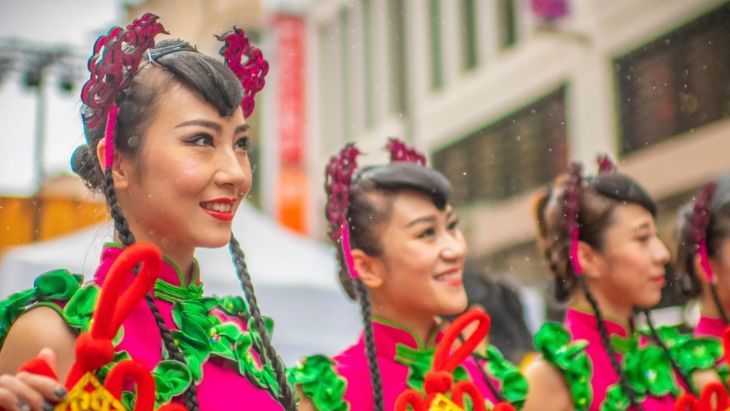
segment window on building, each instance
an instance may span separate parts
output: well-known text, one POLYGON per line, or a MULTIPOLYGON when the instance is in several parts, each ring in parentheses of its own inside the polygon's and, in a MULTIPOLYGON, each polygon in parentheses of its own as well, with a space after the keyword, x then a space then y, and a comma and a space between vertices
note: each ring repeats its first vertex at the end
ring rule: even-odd
POLYGON ((462 42, 463 48, 463 67, 467 70, 475 68, 479 63, 478 58, 478 30, 477 25, 476 0, 463 0, 462 11, 462 28, 463 38, 462 42))
POLYGON ((431 88, 438 89, 443 86, 444 78, 442 58, 441 27, 441 7, 440 0, 429 0, 429 26, 431 50, 430 56, 431 58, 431 88))
POLYGON ((508 48, 516 44, 518 40, 518 27, 517 12, 515 0, 497 0, 497 8, 499 44, 501 48, 508 48))
POLYGON ((567 142, 565 120, 565 88, 560 89, 518 111, 469 135, 462 139, 435 152, 433 156, 435 167, 444 173, 454 186, 453 200, 456 205, 479 200, 501 200, 547 183, 558 174, 564 171, 567 165, 567 142))
POLYGON ((363 29, 364 45, 363 49, 364 57, 363 66, 364 64, 365 98, 365 124, 366 128, 371 129, 375 123, 374 102, 373 57, 372 5, 371 0, 363 0, 362 5, 363 29))
POLYGON ((621 140, 622 153, 626 154, 665 140, 723 118, 730 117, 730 16, 730 5, 725 5, 662 37, 617 60, 615 66, 618 88, 618 104, 620 108, 621 140))
POLYGON ((388 10, 389 31, 388 35, 390 71, 390 112, 394 114, 407 114, 408 110, 407 101, 406 62, 405 5, 403 0, 387 0, 388 10))

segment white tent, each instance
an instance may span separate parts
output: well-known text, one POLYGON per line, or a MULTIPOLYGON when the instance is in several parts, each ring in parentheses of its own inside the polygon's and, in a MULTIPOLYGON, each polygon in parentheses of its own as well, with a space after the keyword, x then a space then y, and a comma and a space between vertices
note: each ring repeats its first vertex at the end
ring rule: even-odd
MULTIPOLYGON (((241 206, 233 223, 233 230, 245 254, 262 312, 275 320, 274 343, 287 364, 292 364, 299 356, 316 353, 334 354, 355 340, 361 324, 356 304, 349 302, 336 281, 336 267, 333 249, 284 229, 250 207, 241 206)), ((0 262, 0 299, 17 291, 30 288, 36 275, 52 269, 62 268, 91 277, 96 267, 103 243, 111 239, 112 225, 107 223, 58 239, 14 248, 7 251, 0 262)), ((196 254, 201 267, 201 277, 205 285, 206 294, 229 295, 242 294, 228 250, 224 247, 219 249, 199 249, 196 254)))

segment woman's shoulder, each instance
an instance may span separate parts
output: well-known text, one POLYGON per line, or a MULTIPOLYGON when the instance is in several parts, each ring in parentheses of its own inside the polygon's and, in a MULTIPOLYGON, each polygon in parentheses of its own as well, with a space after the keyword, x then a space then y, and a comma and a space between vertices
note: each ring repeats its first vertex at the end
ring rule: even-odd
MULTIPOLYGON (((504 356, 496 346, 490 344, 486 348, 483 353, 476 353, 477 357, 484 361, 484 366, 488 376, 499 382, 500 390, 503 397, 518 409, 521 409, 527 396, 528 388, 527 380, 518 367, 505 358, 504 356)), ((482 364, 476 364, 478 367, 482 364)))
POLYGON ((556 388, 561 384, 566 384, 576 410, 586 409, 591 404, 592 394, 591 378, 592 374, 592 364, 586 349, 588 345, 588 341, 575 339, 562 323, 546 322, 535 335, 535 347, 541 355, 541 359, 535 361, 528 369, 526 373, 531 385, 538 381, 553 381, 556 388))
POLYGON ((42 349, 49 348, 55 353, 58 360, 57 371, 61 377, 68 372, 73 361, 76 335, 68 325, 62 315, 56 310, 48 306, 41 305, 30 309, 21 314, 13 323, 4 335, 4 340, 0 350, 0 373, 13 373, 25 362, 37 356, 42 349))
MULTIPOLYGON (((55 311, 58 317, 64 319, 73 328, 81 328, 83 322, 88 325, 88 321, 84 321, 79 317, 84 308, 78 305, 88 306, 89 321, 96 295, 94 285, 84 286, 82 275, 73 274, 64 269, 58 269, 41 274, 35 280, 32 288, 14 293, 4 300, 0 301, 0 347, 1 347, 10 330, 18 319, 36 308, 43 307, 47 309, 38 311, 44 315, 50 315, 49 310, 55 311)), ((36 313, 24 321, 30 321, 40 314, 36 313)))

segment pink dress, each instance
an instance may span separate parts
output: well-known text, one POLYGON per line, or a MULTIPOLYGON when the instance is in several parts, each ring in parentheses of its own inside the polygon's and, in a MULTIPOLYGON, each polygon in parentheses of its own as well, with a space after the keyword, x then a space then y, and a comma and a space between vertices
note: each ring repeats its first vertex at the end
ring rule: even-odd
POLYGON ((722 318, 716 318, 712 317, 702 316, 698 322, 694 330, 694 335, 698 337, 707 337, 722 338, 724 332, 727 326, 722 318))
MULTIPOLYGON (((591 380, 593 398, 589 410, 598 411, 605 399, 608 388, 617 383, 619 379, 611 365, 608 353, 603 345, 595 316, 570 307, 566 313, 565 324, 574 340, 582 340, 588 342, 586 353, 590 359, 593 370, 591 380)), ((659 397, 648 396, 642 404, 643 410, 665 410, 670 411, 674 409, 674 398, 671 394, 659 397)), ((623 327, 609 320, 604 320, 610 336, 628 337, 628 332, 623 327)), ((619 362, 623 357, 619 355, 619 362)), ((633 406, 630 410, 636 410, 633 406)))
MULTIPOLYGON (((225 410, 230 409, 283 410, 273 395, 277 390, 271 367, 261 367, 256 333, 247 331, 246 320, 248 316, 246 304, 240 297, 202 297, 203 290, 196 261, 191 284, 183 285, 181 275, 171 262, 165 260, 155 287, 154 301, 186 360, 185 364, 163 358, 163 342, 151 310, 145 301, 141 302, 123 323, 122 331, 115 342, 115 350, 119 358, 130 356, 153 370, 157 389, 157 405, 179 400, 178 396, 191 382, 195 382, 200 410, 225 410)), ((100 264, 90 284, 81 284, 81 276, 75 276, 62 269, 43 274, 38 278, 34 289, 14 294, 7 300, 0 303, 0 310, 16 314, 4 326, 0 320, 0 345, 13 320, 29 309, 41 305, 52 307, 60 313, 71 328, 78 332, 88 329, 98 292, 112 263, 123 249, 117 245, 107 244, 102 253, 100 264)))
MULTIPOLYGON (((373 410, 373 392, 363 336, 356 343, 331 359, 323 356, 306 357, 295 369, 291 370, 290 379, 319 410, 339 410, 366 411, 373 410)), ((392 410, 398 396, 407 389, 414 388, 422 392, 425 375, 431 368, 435 346, 441 337, 440 333, 433 335, 429 341, 425 342, 404 328, 376 319, 373 324, 378 363, 380 371, 385 409, 392 410)), ((454 372, 454 381, 468 379, 475 383, 486 399, 494 404, 496 398, 489 388, 479 367, 487 373, 492 384, 507 400, 521 406, 527 391, 526 381, 515 367, 504 359, 494 347, 490 347, 478 360, 468 359, 454 372)))

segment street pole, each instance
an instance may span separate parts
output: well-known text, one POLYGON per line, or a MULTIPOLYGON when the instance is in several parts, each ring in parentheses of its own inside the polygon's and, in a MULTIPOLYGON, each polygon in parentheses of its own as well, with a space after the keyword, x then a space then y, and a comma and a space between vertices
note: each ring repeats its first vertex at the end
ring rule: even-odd
POLYGON ((32 227, 32 241, 37 241, 41 238, 42 220, 42 204, 43 200, 40 194, 45 178, 45 164, 44 160, 46 119, 46 108, 45 71, 45 66, 40 66, 40 80, 36 90, 36 105, 34 147, 35 182, 35 188, 32 203, 33 210, 32 227))

